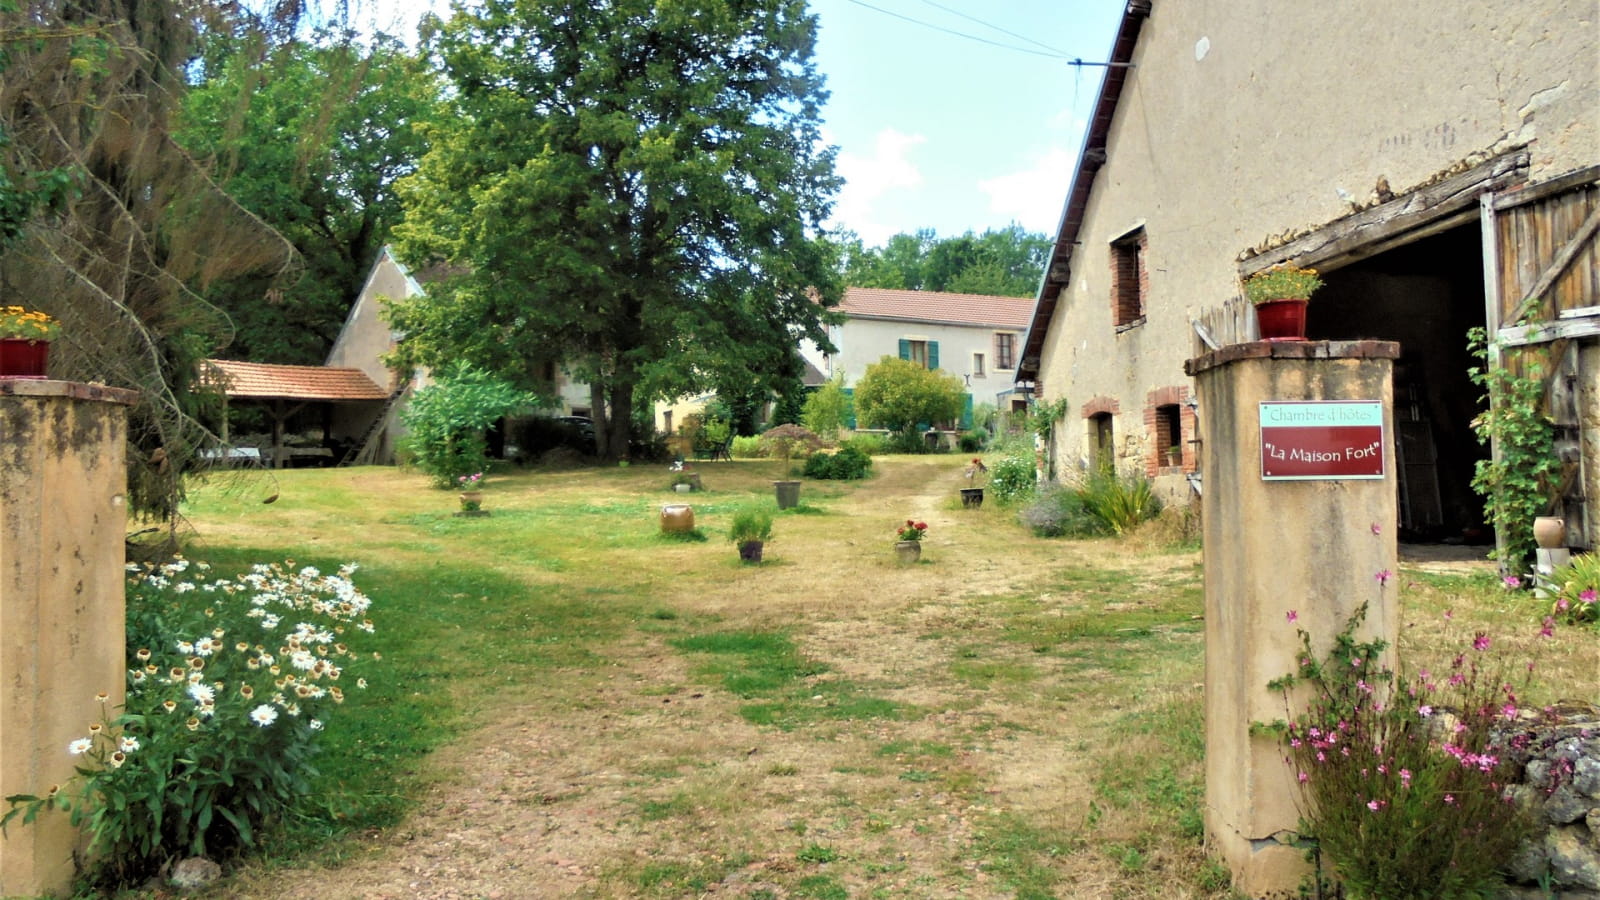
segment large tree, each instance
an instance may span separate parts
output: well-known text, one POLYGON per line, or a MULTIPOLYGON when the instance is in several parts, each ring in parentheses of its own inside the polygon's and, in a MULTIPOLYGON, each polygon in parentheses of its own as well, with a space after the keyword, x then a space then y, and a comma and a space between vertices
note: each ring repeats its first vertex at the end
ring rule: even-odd
POLYGON ((930 229, 894 235, 881 247, 867 248, 857 237, 844 240, 840 249, 840 267, 846 283, 852 286, 912 290, 942 291, 1005 296, 1030 296, 1037 291, 1051 242, 1044 234, 1025 231, 1019 224, 941 239, 930 229))
POLYGON ((591 385, 598 453, 607 458, 627 453, 635 407, 658 398, 734 383, 778 385, 792 373, 793 348, 802 336, 827 344, 823 319, 839 292, 832 251, 817 239, 836 187, 832 152, 818 136, 822 85, 812 60, 816 24, 802 0, 568 0, 562 3, 485 0, 432 23, 424 41, 451 87, 452 114, 430 129, 431 147, 417 174, 400 184, 407 218, 395 231, 399 254, 414 266, 445 264, 446 278, 430 285, 426 299, 395 306, 390 316, 404 334, 403 358, 432 366, 461 357, 536 385, 546 362, 557 362, 591 385))
POLYGON ((229 314, 237 329, 233 343, 224 351, 229 358, 278 363, 321 364, 390 229, 401 217, 394 181, 413 170, 425 147, 417 124, 438 106, 436 81, 420 60, 392 41, 381 37, 364 47, 325 33, 268 45, 257 35, 218 35, 211 40, 198 83, 186 95, 180 143, 213 166, 214 176, 230 195, 292 242, 304 262, 304 276, 279 291, 267 291, 260 278, 239 279, 212 286, 206 297, 229 314))

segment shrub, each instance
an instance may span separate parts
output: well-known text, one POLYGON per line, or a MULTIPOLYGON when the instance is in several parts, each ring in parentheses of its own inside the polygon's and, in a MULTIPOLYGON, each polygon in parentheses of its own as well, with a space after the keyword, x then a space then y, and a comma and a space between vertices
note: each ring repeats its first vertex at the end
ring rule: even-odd
POLYGON ((822 447, 823 443, 819 437, 804 427, 792 424, 783 424, 767 430, 758 437, 760 444, 768 450, 768 455, 781 459, 787 460, 793 456, 804 456, 814 452, 822 447))
POLYGON ((417 467, 430 476, 438 488, 453 488, 460 476, 484 471, 488 466, 484 431, 498 419, 535 402, 535 397, 482 370, 461 364, 442 375, 437 382, 418 391, 400 415, 409 432, 401 444, 410 452, 417 467))
POLYGON ((865 478, 872 465, 870 456, 851 446, 843 446, 834 454, 818 453, 808 459, 803 474, 808 478, 827 480, 855 480, 865 478))
MULTIPOLYGON (((961 415, 966 395, 964 383, 956 376, 937 370, 931 370, 911 361, 886 356, 868 367, 857 384, 853 397, 859 421, 865 426, 886 428, 902 437, 910 436, 920 441, 917 424, 951 421, 961 415)), ((919 452, 907 445, 904 452, 919 452)))
POLYGON ((1077 490, 1087 509, 1104 522, 1107 528, 1116 535, 1123 535, 1139 524, 1158 515, 1162 506, 1154 494, 1151 481, 1141 474, 1119 475, 1111 466, 1103 466, 1091 472, 1077 490))
POLYGON ((1003 458, 990 467, 990 478, 989 489, 997 503, 1007 505, 1018 502, 1032 496, 1036 489, 1035 466, 1033 456, 1011 455, 1003 458))
POLYGON ((1372 900, 1491 896, 1504 886, 1501 872, 1532 828, 1527 816, 1501 796, 1511 767, 1493 741, 1496 727, 1517 717, 1516 691, 1508 667, 1489 657, 1490 639, 1481 632, 1437 674, 1424 669, 1405 679, 1380 664, 1385 642, 1357 640, 1355 633, 1367 610, 1364 603, 1338 636, 1326 661, 1316 659, 1306 632, 1298 629, 1302 650, 1298 672, 1270 683, 1289 697, 1290 689, 1302 681, 1310 688, 1311 702, 1282 728, 1289 761, 1305 789, 1304 823, 1351 897, 1372 900))
POLYGON ((842 372, 811 393, 805 400, 800 422, 814 433, 828 440, 834 440, 848 421, 852 405, 850 394, 845 391, 843 377, 842 372))
POLYGON ((731 519, 729 529, 729 540, 735 543, 744 543, 754 541, 767 541, 771 539, 773 516, 772 512, 764 507, 746 506, 736 510, 731 519))
POLYGON ((979 452, 983 450, 988 438, 987 432, 973 430, 962 433, 958 439, 958 448, 965 453, 979 452))
POLYGON ((46 807, 68 810, 72 824, 84 827, 107 880, 124 882, 153 874, 171 857, 183 855, 220 856, 258 841, 264 827, 282 819, 309 790, 310 761, 327 719, 344 699, 343 687, 365 688, 352 642, 374 627, 365 617, 371 602, 349 581, 353 565, 328 576, 313 568, 256 565, 250 573, 231 579, 212 578, 207 566, 180 560, 158 567, 134 567, 127 595, 128 690, 124 713, 89 725, 87 736, 64 748, 89 760, 74 780, 39 797, 15 796, 3 823, 19 815, 26 824, 46 807))
POLYGON ((760 436, 739 436, 733 438, 730 448, 730 452, 733 457, 742 459, 757 458, 765 455, 760 436))
POLYGON ((888 451, 888 443, 883 436, 872 432, 859 432, 841 441, 841 448, 849 447, 869 456, 882 455, 888 451))
POLYGON ((1109 530, 1104 521, 1090 510, 1078 491, 1056 485, 1052 485, 1039 493, 1037 497, 1019 512, 1019 521, 1039 537, 1085 537, 1105 535, 1109 530))

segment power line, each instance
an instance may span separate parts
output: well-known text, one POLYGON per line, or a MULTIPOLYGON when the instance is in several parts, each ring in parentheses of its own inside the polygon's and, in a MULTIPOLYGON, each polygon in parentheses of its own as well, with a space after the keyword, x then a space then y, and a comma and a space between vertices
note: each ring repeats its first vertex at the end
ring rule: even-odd
POLYGON ((848 0, 856 5, 869 9, 930 29, 992 46, 1032 55, 1058 59, 1069 59, 1066 54, 1053 50, 1045 52, 1003 43, 937 25, 872 5, 861 0, 848 0))
POLYGON ((921 0, 925 4, 1014 38, 1016 38, 1065 58, 1066 54, 1058 49, 1042 43, 1022 34, 1013 32, 960 11, 931 0, 921 0))

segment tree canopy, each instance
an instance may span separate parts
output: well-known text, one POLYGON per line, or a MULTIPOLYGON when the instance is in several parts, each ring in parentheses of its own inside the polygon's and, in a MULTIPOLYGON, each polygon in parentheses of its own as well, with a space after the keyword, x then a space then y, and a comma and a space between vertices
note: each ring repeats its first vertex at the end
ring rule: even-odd
POLYGON ((777 386, 795 374, 795 345, 803 336, 827 345, 824 318, 840 292, 833 251, 816 239, 839 182, 818 131, 822 86, 812 60, 816 24, 802 0, 605 0, 532 4, 487 0, 425 27, 425 46, 450 87, 450 112, 427 130, 432 144, 417 173, 400 184, 407 218, 396 230, 396 250, 413 268, 443 263, 447 278, 431 284, 426 298, 393 306, 390 319, 405 334, 403 360, 432 365, 463 358, 534 387, 545 362, 559 362, 591 387, 598 453, 611 458, 627 451, 635 406, 717 385, 777 386))
POLYGON ((368 46, 353 45, 326 34, 267 47, 258 39, 213 38, 199 80, 185 98, 179 142, 194 155, 211 163, 214 177, 231 196, 292 243, 303 260, 304 276, 274 292, 257 276, 214 284, 205 295, 231 317, 237 333, 225 353, 231 358, 277 363, 318 364, 323 361, 391 227, 400 219, 400 203, 393 189, 396 179, 413 170, 425 147, 417 125, 437 107, 438 84, 422 62, 394 42, 381 37, 368 46))
POLYGON ((861 426, 886 428, 904 438, 911 435, 919 424, 935 424, 953 420, 961 415, 966 395, 965 385, 959 377, 939 370, 930 370, 912 361, 886 356, 869 366, 856 385, 852 399, 861 426))
POLYGON ((960 236, 940 239, 932 229, 894 235, 882 247, 866 248, 858 238, 847 238, 840 245, 842 275, 847 285, 859 287, 936 291, 1022 297, 1036 294, 1051 245, 1045 234, 1028 232, 1015 224, 1002 229, 990 229, 977 236, 971 230, 960 236))

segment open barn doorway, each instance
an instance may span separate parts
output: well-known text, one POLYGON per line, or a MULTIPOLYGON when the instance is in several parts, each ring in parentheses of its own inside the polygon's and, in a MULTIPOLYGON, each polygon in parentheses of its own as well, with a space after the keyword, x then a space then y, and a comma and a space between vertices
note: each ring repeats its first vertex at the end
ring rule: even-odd
POLYGON ((1470 486, 1477 461, 1489 457, 1489 448, 1479 442, 1470 424, 1478 413, 1481 390, 1471 382, 1467 370, 1478 363, 1467 351, 1467 330, 1485 325, 1482 239, 1477 224, 1461 226, 1323 272, 1325 283, 1308 308, 1307 334, 1313 340, 1379 339, 1399 342, 1402 350, 1393 375, 1401 541, 1493 544, 1493 531, 1485 524, 1482 499, 1470 486))

